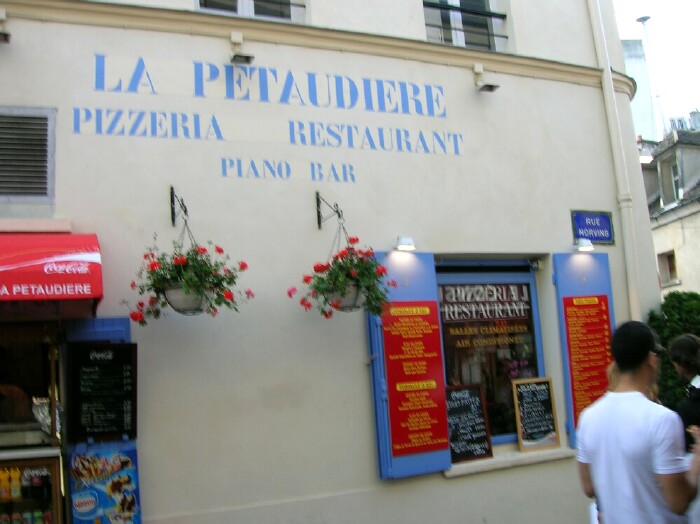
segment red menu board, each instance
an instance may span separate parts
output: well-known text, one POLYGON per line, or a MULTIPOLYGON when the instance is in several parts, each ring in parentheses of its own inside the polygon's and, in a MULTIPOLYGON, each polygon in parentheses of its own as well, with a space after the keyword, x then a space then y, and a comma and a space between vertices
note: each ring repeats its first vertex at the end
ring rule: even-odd
POLYGON ((437 303, 430 301, 393 302, 385 307, 382 317, 391 437, 392 456, 406 455, 449 449, 443 362, 438 317, 437 303))
POLYGON ((570 364, 570 374, 573 397, 574 422, 576 426, 580 412, 604 393, 608 385, 606 369, 611 361, 611 331, 609 315, 608 299, 606 295, 593 296, 564 297, 563 301, 568 351, 570 364))

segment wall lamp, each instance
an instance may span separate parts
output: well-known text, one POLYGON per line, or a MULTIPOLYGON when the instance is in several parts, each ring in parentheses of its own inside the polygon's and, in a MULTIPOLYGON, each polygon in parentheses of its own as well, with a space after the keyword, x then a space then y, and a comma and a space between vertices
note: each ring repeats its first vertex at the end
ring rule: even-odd
POLYGON ((493 92, 497 90, 500 86, 497 84, 490 82, 486 82, 484 78, 484 71, 483 64, 479 63, 475 63, 473 66, 473 73, 475 85, 479 92, 493 92))
POLYGON ((9 43, 11 38, 11 34, 5 30, 5 22, 7 18, 6 11, 5 9, 0 9, 0 43, 9 43))
POLYGON ((591 240, 583 238, 577 238, 574 243, 573 247, 575 251, 580 252, 591 252, 595 250, 595 248, 591 241, 591 240))
POLYGON ((232 52, 230 62, 234 64, 251 64, 254 60, 254 55, 245 53, 242 52, 243 34, 237 31, 231 31, 230 37, 232 52))
POLYGON ((397 242, 394 248, 399 251, 415 251, 416 249, 415 243, 412 237, 406 236, 400 236, 397 238, 397 242))

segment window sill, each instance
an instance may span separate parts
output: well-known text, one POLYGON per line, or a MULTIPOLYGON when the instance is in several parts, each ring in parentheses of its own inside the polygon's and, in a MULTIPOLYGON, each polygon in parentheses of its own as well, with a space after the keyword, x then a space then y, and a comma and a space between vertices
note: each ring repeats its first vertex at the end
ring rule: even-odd
POLYGON ((445 478, 450 478, 475 474, 492 471, 540 463, 575 458, 576 454, 575 450, 568 448, 558 448, 548 450, 528 452, 524 453, 520 452, 513 452, 497 455, 492 458, 472 461, 463 463, 453 464, 451 469, 443 472, 445 478))
POLYGON ((681 285, 681 280, 679 279, 674 279, 661 283, 661 288, 663 289, 676 286, 681 285))

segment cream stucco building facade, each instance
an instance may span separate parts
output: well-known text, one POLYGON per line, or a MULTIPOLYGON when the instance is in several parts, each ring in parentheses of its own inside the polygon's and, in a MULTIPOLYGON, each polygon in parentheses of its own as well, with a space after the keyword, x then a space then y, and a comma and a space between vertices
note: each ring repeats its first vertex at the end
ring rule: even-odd
POLYGON ((179 232, 172 226, 167 192, 172 185, 187 204, 192 230, 201 240, 213 239, 250 266, 241 281, 257 295, 236 313, 222 311, 217 318, 169 314, 145 327, 132 325, 130 339, 138 345, 138 437, 140 501, 144 522, 193 524, 307 522, 347 523, 480 522, 586 523, 588 502, 580 491, 574 455, 567 438, 568 365, 563 351, 552 255, 572 251, 572 210, 603 211, 611 217, 615 243, 595 245, 609 262, 612 307, 616 320, 641 319, 659 302, 655 257, 630 108, 634 83, 623 74, 623 57, 609 0, 577 0, 565 3, 498 0, 485 4, 487 28, 501 36, 487 38, 486 49, 426 41, 427 2, 412 0, 309 0, 293 6, 291 21, 202 7, 193 0, 112 1, 0 0, 11 42, 0 45, 0 114, 43 114, 49 119, 48 190, 40 197, 1 194, 0 228, 3 232, 68 231, 99 236, 105 292, 96 312, 97 319, 129 316, 122 299, 135 299, 129 284, 155 232, 165 245, 179 232), (313 264, 326 258, 334 226, 316 224, 315 192, 343 208, 346 228, 380 253, 390 251, 398 234, 412 235, 420 251, 473 268, 483 263, 492 269, 517 262, 529 267, 538 298, 539 367, 552 381, 561 445, 545 452, 520 453, 513 440, 494 444, 494 457, 459 465, 451 470, 390 480, 380 480, 365 317, 361 313, 337 315, 330 321, 303 310, 285 294, 313 264), (233 50, 255 56, 252 64, 230 63, 233 50), (479 81, 499 87, 494 92, 478 91, 479 81))

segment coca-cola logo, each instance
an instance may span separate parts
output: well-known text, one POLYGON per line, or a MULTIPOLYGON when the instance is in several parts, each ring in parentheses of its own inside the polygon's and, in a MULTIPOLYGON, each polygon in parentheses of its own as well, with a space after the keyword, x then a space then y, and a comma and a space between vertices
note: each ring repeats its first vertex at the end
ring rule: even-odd
POLYGON ((112 351, 106 351, 100 352, 96 351, 92 351, 90 354, 90 359, 93 360, 101 360, 105 361, 112 360, 114 357, 114 352, 112 351))
POLYGON ((89 274, 90 272, 89 264, 85 262, 51 262, 44 265, 44 270, 45 274, 89 274))

